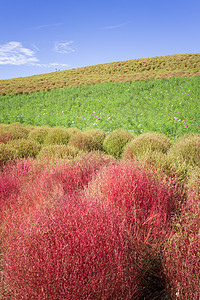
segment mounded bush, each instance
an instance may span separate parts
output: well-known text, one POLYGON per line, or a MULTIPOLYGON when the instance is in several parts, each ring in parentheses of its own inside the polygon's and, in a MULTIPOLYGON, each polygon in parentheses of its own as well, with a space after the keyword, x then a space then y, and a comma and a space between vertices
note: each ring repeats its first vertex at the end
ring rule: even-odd
POLYGON ((11 141, 7 143, 8 150, 9 149, 14 149, 16 152, 16 157, 22 159, 20 158, 36 157, 39 152, 41 148, 41 145, 35 141, 33 140, 18 139, 18 140, 11 141))
POLYGON ((30 130, 22 125, 19 126, 18 123, 16 125, 12 125, 14 124, 8 126, 4 126, 0 127, 0 142, 5 143, 5 145, 8 141, 12 140, 21 139, 27 139, 28 135, 30 130))
POLYGON ((28 136, 29 139, 37 141, 38 143, 43 144, 46 137, 48 133, 51 129, 50 127, 46 126, 42 127, 36 128, 32 130, 31 130, 28 136))
POLYGON ((150 244, 154 243, 156 244, 163 238, 162 233, 165 234, 168 227, 171 222, 171 216, 174 212, 176 208, 178 199, 177 191, 173 190, 170 184, 170 180, 152 171, 147 165, 142 166, 135 162, 131 161, 122 162, 103 168, 95 178, 89 184, 86 195, 97 197, 101 197, 103 201, 110 205, 119 207, 125 214, 133 231, 137 229, 140 241, 143 242, 147 239, 150 244))
POLYGON ((94 197, 105 203, 110 207, 116 207, 121 211, 129 225, 128 232, 128 236, 135 242, 136 240, 144 255, 140 257, 143 267, 143 272, 141 273, 143 285, 143 297, 147 295, 150 289, 165 289, 163 276, 163 272, 161 266, 161 260, 163 245, 170 232, 172 222, 172 218, 174 214, 179 207, 179 192, 174 187, 170 180, 154 172, 147 166, 140 165, 134 161, 122 161, 104 168, 88 183, 88 188, 83 191, 87 197, 94 197), (157 287, 155 287, 154 282, 157 282, 157 287), (152 280, 150 287, 150 280, 152 280))
POLYGON ((44 143, 45 145, 56 144, 63 144, 67 145, 69 141, 70 135, 69 137, 69 133, 65 130, 67 129, 61 128, 52 128, 48 133, 45 139, 44 138, 44 143))
POLYGON ((94 150, 95 150, 95 142, 93 137, 94 136, 88 135, 84 132, 80 132, 82 133, 76 133, 78 134, 74 135, 70 138, 69 145, 74 147, 80 150, 87 152, 94 150))
POLYGON ((164 135, 159 133, 152 132, 150 133, 145 133, 140 135, 133 140, 125 146, 123 153, 123 158, 128 159, 141 156, 145 154, 147 152, 152 152, 154 151, 158 152, 167 153, 172 144, 171 140, 164 135))
POLYGON ((69 135, 70 138, 78 133, 81 133, 82 131, 80 129, 71 127, 72 128, 67 128, 66 130, 69 135))
POLYGON ((1 166, 7 162, 7 161, 11 161, 12 160, 16 157, 17 153, 16 150, 11 148, 7 145, 3 143, 0 143, 0 166, 1 166))
POLYGON ((169 291, 171 294, 172 299, 191 299, 191 295, 193 299, 199 299, 200 294, 199 283, 199 263, 200 229, 200 169, 196 168, 191 175, 188 184, 188 198, 187 203, 183 205, 181 214, 174 224, 173 233, 166 242, 165 248, 163 254, 163 264, 165 272, 166 280, 168 284, 169 291))
POLYGON ((106 152, 107 153, 112 155, 116 158, 120 158, 126 144, 136 137, 131 133, 125 130, 121 129, 118 129, 108 134, 105 139, 103 143, 103 147, 106 152))
POLYGON ((56 166, 50 173, 45 180, 43 180, 44 184, 49 188, 47 189, 54 190, 54 185, 59 185, 61 188, 61 193, 68 195, 76 194, 83 190, 87 186, 89 182, 96 173, 103 167, 114 163, 114 159, 106 154, 98 152, 91 152, 89 153, 83 154, 74 158, 73 160, 66 163, 62 163, 56 166))
POLYGON ((72 146, 66 145, 46 145, 48 146, 43 146, 40 151, 37 157, 38 158, 47 157, 64 158, 72 158, 76 156, 79 152, 80 151, 76 148, 72 146))
POLYGON ((179 192, 181 193, 180 202, 184 202, 186 197, 186 193, 185 184, 187 183, 189 171, 190 169, 186 163, 181 163, 175 159, 171 156, 160 151, 147 151, 147 152, 142 155, 143 156, 135 157, 134 160, 138 161, 139 164, 145 165, 147 164, 152 171, 153 172, 157 172, 157 173, 165 175, 171 179, 176 187, 177 189, 179 186, 179 192))
POLYGON ((19 229, 11 232, 4 243, 3 260, 3 270, 5 291, 5 295, 10 295, 11 299, 108 299, 138 299, 137 290, 140 285, 141 264, 139 259, 140 255, 127 238, 126 224, 123 224, 121 216, 118 210, 111 210, 109 207, 93 201, 89 199, 82 200, 70 197, 63 206, 52 209, 42 209, 23 221, 19 229))
POLYGON ((93 137, 93 144, 94 150, 98 150, 103 151, 103 143, 105 139, 106 135, 106 134, 103 130, 99 129, 90 129, 92 130, 88 130, 84 133, 87 134, 89 136, 93 137))
POLYGON ((170 155, 174 156, 176 160, 180 160, 181 162, 185 161, 187 164, 200 167, 200 135, 198 134, 188 134, 179 139, 178 141, 174 143, 170 150, 170 155))

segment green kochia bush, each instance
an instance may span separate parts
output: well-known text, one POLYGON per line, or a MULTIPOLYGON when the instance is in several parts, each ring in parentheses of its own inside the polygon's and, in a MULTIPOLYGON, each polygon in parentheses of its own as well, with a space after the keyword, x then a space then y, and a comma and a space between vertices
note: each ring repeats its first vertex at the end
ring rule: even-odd
POLYGON ((11 232, 4 244, 3 260, 4 262, 3 266, 4 282, 7 290, 12 299, 65 299, 69 300, 74 299, 98 299, 138 299, 137 290, 140 285, 140 279, 141 265, 138 258, 141 253, 136 250, 127 238, 126 224, 122 222, 122 218, 118 210, 109 209, 109 207, 91 199, 79 199, 71 197, 66 199, 65 205, 51 209, 42 209, 23 221, 19 229, 11 232))
POLYGON ((14 140, 7 143, 8 150, 9 149, 14 149, 16 152, 16 156, 17 158, 21 158, 36 157, 40 150, 41 146, 40 144, 33 140, 17 139, 19 140, 14 140))
POLYGON ((17 151, 14 149, 13 149, 7 145, 3 144, 5 143, 0 143, 0 166, 4 164, 8 161, 13 160, 17 155, 17 151))
POLYGON ((30 131, 31 130, 27 128, 20 124, 22 126, 20 126, 17 124, 11 124, 13 125, 1 126, 0 129, 0 142, 6 143, 5 144, 11 140, 22 139, 27 139, 27 137, 30 131))
POLYGON ((54 144, 65 144, 67 145, 69 141, 70 136, 66 129, 62 128, 52 128, 48 133, 45 139, 44 138, 44 143, 45 145, 54 144))
POLYGON ((105 151, 109 154, 113 155, 116 158, 120 158, 124 148, 126 144, 132 140, 135 136, 131 133, 125 130, 121 129, 118 129, 108 134, 105 139, 103 143, 103 147, 105 151))
POLYGON ((190 165, 199 166, 200 168, 200 134, 188 134, 182 137, 175 143, 174 144, 170 150, 170 155, 174 156, 177 160, 184 161, 188 164, 190 165))
POLYGON ((86 134, 85 132, 80 132, 82 133, 77 133, 77 134, 72 136, 70 139, 69 145, 74 147, 80 150, 87 152, 94 150, 95 150, 96 146, 95 144, 94 137, 91 135, 86 134))
POLYGON ((127 159, 138 157, 145 154, 146 152, 159 151, 163 153, 165 153, 168 151, 172 144, 171 140, 168 138, 163 134, 153 132, 151 133, 145 133, 140 135, 133 140, 125 146, 123 154, 123 157, 127 159))
POLYGON ((71 158, 76 156, 79 152, 80 151, 76 148, 72 146, 66 145, 46 145, 48 146, 43 146, 40 151, 37 157, 37 158, 48 157, 65 158, 71 158))
POLYGON ((51 128, 47 126, 43 126, 45 127, 36 128, 30 131, 30 134, 29 132, 28 138, 36 141, 41 144, 43 144, 46 137, 48 133, 51 129, 51 128))
POLYGON ((103 151, 103 143, 106 137, 106 133, 103 130, 99 129, 90 129, 92 130, 87 130, 85 133, 89 136, 93 137, 93 144, 94 150, 99 150, 103 151))

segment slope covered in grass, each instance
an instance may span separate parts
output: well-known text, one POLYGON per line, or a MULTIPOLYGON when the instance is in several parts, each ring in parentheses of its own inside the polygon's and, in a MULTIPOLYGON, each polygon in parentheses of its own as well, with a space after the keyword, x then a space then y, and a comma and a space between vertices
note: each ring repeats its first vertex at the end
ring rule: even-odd
POLYGON ((149 58, 145 58, 102 64, 69 70, 22 78, 18 78, 0 81, 0 94, 12 93, 17 94, 41 91, 42 90, 50 90, 65 87, 70 87, 75 85, 96 84, 103 82, 107 82, 145 80, 164 77, 169 78, 173 76, 186 76, 190 77, 194 75, 200 75, 200 53, 194 54, 181 54, 149 58))
POLYGON ((15 122, 19 122, 28 125, 40 126, 49 125, 53 127, 59 126, 64 128, 75 127, 82 130, 95 129, 101 129, 108 132, 121 128, 128 130, 136 134, 152 131, 162 133, 171 138, 180 137, 186 133, 199 132, 200 108, 200 76, 196 76, 189 78, 173 77, 169 79, 164 78, 160 79, 155 79, 148 81, 103 83, 96 85, 77 86, 70 88, 57 89, 48 92, 44 91, 27 95, 17 95, 9 94, 4 96, 0 95, 0 123, 5 123, 10 124, 15 122))

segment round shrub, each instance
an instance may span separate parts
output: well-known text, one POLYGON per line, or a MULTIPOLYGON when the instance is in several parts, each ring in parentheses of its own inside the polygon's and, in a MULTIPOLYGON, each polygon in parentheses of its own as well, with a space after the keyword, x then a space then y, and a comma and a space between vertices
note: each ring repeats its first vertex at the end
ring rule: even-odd
POLYGON ((69 133, 65 130, 67 129, 61 128, 54 128, 50 129, 45 139, 44 138, 44 143, 45 145, 56 144, 63 144, 67 145, 69 141, 70 135, 69 137, 69 133))
POLYGON ((41 148, 41 145, 35 141, 33 140, 17 139, 19 140, 9 141, 7 144, 8 149, 14 149, 16 152, 16 157, 21 159, 22 158, 34 157, 35 158, 39 152, 41 148))
POLYGON ((17 153, 16 150, 11 148, 7 145, 3 143, 0 143, 0 166, 1 166, 7 162, 7 161, 11 161, 12 160, 16 157, 17 153))
POLYGON ((38 158, 47 157, 64 158, 72 158, 76 156, 79 152, 80 151, 76 148, 72 146, 66 145, 46 145, 48 146, 43 146, 40 151, 37 157, 38 158))
POLYGON ((199 299, 200 294, 199 285, 199 257, 200 223, 200 169, 196 168, 192 173, 188 183, 188 198, 186 204, 183 205, 181 214, 174 224, 173 233, 166 242, 164 251, 163 252, 163 264, 165 272, 166 282, 168 283, 169 291, 171 294, 172 299, 190 299, 192 294, 193 299, 199 299))
POLYGON ((174 143, 170 150, 170 155, 174 156, 176 160, 184 161, 188 164, 190 165, 199 166, 200 168, 200 135, 198 134, 193 134, 189 135, 186 135, 178 140, 178 141, 174 143))
POLYGON ((71 197, 67 199, 66 205, 52 209, 42 209, 38 211, 23 222, 18 230, 13 231, 8 237, 4 245, 3 259, 4 263, 3 268, 4 282, 11 298, 24 299, 130 299, 138 299, 137 294, 137 290, 140 283, 141 264, 139 262, 140 253, 136 252, 134 247, 130 243, 127 237, 126 224, 122 225, 122 218, 117 210, 112 210, 107 206, 92 202, 88 199, 82 200, 71 197))
POLYGON ((51 129, 51 128, 47 126, 43 126, 45 127, 36 128, 30 131, 28 137, 29 139, 34 140, 39 143, 42 144, 43 144, 46 137, 48 133, 51 129))
POLYGON ((153 132, 151 133, 145 133, 140 135, 133 140, 125 146, 123 153, 123 158, 128 159, 141 156, 148 152, 157 151, 155 152, 161 151, 159 152, 165 153, 168 151, 172 144, 171 140, 168 138, 163 134, 153 132))
MULTIPOLYGON (((91 180, 94 175, 103 167, 108 165, 114 163, 114 159, 106 154, 99 152, 91 152, 89 153, 85 153, 81 155, 76 157, 72 160, 66 163, 65 162, 57 165, 54 170, 50 172, 44 181, 45 186, 49 186, 52 191, 56 185, 60 185, 64 194, 68 195, 77 194, 85 188, 91 180), (50 187, 53 186, 53 188, 50 187)), ((48 192, 49 195, 49 189, 48 192)))
POLYGON ((80 130, 81 129, 75 128, 71 127, 73 128, 67 128, 66 130, 69 135, 69 139, 70 138, 78 133, 79 133, 83 132, 80 130))
POLYGON ((80 150, 88 152, 89 151, 95 150, 95 146, 94 139, 91 135, 88 135, 84 132, 80 132, 82 133, 76 133, 78 134, 74 135, 70 138, 69 145, 74 147, 80 150))
POLYGON ((103 168, 91 182, 89 183, 88 188, 85 192, 87 196, 92 195, 101 199, 109 205, 118 207, 123 211, 132 231, 133 235, 136 235, 140 242, 150 244, 148 245, 159 247, 171 223, 171 216, 175 211, 179 199, 179 195, 173 185, 170 185, 170 181, 155 172, 151 172, 151 168, 146 165, 143 166, 134 161, 122 161, 113 165, 103 168))
POLYGON ((89 137, 90 135, 93 139, 93 144, 94 150, 99 150, 103 151, 103 143, 106 136, 106 134, 103 130, 99 129, 90 129, 92 130, 88 130, 84 133, 87 134, 89 137))
POLYGON ((109 154, 113 155, 116 158, 120 158, 124 148, 126 144, 132 140, 135 136, 131 133, 122 129, 118 129, 108 134, 105 139, 103 143, 103 147, 105 151, 109 154))
POLYGON ((23 126, 24 125, 19 126, 15 125, 15 126, 8 125, 10 126, 2 127, 0 129, 0 142, 6 143, 11 140, 22 139, 27 139, 28 135, 30 130, 23 126))

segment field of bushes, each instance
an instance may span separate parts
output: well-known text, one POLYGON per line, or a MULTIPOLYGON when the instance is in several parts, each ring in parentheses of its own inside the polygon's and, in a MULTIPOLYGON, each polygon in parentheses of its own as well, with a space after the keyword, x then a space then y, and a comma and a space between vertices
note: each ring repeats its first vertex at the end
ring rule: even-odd
POLYGON ((38 76, 0 81, 0 265, 0 299, 13 300, 30 299, 65 300, 100 300, 104 299, 145 300, 200 300, 200 294, 200 103, 200 80, 198 54, 188 54, 108 64, 38 76), (48 89, 38 80, 42 78, 48 81, 48 89), (66 80, 65 87, 60 84, 66 80))
POLYGON ((118 129, 108 133, 100 129, 92 129, 85 131, 75 128, 60 128, 25 126, 17 122, 10 125, 0 124, 0 215, 1 280, 0 293, 2 299, 161 299, 192 299, 199 299, 199 260, 200 198, 200 135, 196 133, 186 134, 175 141, 160 133, 152 132, 136 135, 123 129, 118 129))

